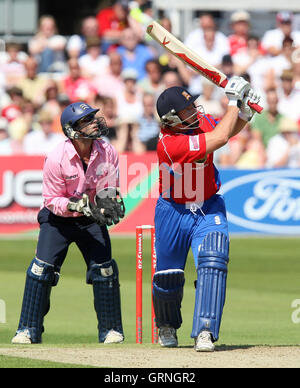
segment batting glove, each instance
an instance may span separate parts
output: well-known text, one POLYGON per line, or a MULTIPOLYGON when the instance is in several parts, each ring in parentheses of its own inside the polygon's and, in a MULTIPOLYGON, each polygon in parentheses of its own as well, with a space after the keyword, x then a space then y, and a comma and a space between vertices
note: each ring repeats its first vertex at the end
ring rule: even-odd
POLYGON ((237 76, 233 76, 228 82, 225 88, 225 93, 229 100, 228 106, 237 106, 240 108, 242 104, 242 99, 243 101, 244 97, 250 89, 251 88, 249 82, 247 82, 244 78, 237 76))
POLYGON ((248 103, 258 104, 261 98, 260 94, 256 92, 251 88, 247 93, 243 99, 242 102, 240 109, 239 116, 242 120, 246 121, 250 121, 255 113, 257 112, 249 106, 248 103))

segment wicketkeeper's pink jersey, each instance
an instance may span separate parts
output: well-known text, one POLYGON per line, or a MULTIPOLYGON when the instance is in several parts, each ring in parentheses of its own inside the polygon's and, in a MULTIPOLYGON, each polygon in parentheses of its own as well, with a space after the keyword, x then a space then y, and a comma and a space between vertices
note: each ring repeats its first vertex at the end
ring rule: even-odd
POLYGON ((83 215, 80 213, 67 211, 68 202, 71 197, 81 198, 84 192, 89 195, 90 200, 93 200, 96 193, 106 187, 119 187, 119 173, 118 169, 119 165, 118 154, 114 147, 102 140, 94 140, 88 167, 86 172, 84 171, 83 164, 71 140, 68 139, 61 143, 47 156, 44 167, 43 174, 43 207, 47 207, 50 211, 57 215, 65 217, 78 217, 83 215))

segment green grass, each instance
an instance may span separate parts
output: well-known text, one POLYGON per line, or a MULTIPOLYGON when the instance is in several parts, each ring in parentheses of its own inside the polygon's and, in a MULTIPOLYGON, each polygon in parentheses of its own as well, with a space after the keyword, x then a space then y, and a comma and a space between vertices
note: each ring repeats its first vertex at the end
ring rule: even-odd
MULTIPOLYGON (((300 298, 299 276, 300 272, 300 240, 296 238, 284 238, 280 239, 270 238, 232 238, 231 245, 227 294, 221 329, 219 344, 246 346, 257 345, 295 345, 300 343, 299 334, 300 324, 293 323, 291 317, 293 310, 291 306, 292 301, 300 298)), ((92 287, 85 284, 86 267, 77 246, 71 246, 65 263, 62 269, 59 285, 52 290, 51 309, 45 320, 45 331, 42 344, 49 346, 97 345, 97 323, 93 305, 92 287)), ((20 313, 26 270, 34 254, 36 242, 32 241, 10 241, 0 240, 1 257, 0 262, 0 299, 5 300, 7 324, 0 324, 0 347, 8 347, 17 326, 20 313)), ((131 238, 112 238, 113 256, 118 262, 120 275, 123 321, 127 345, 135 344, 135 240, 131 238)), ((194 300, 194 281, 196 277, 193 259, 190 253, 186 269, 186 281, 182 311, 184 323, 178 333, 181 346, 192 346, 190 333, 192 327, 194 300)), ((144 344, 150 343, 150 313, 151 309, 150 274, 150 240, 146 240, 144 245, 145 253, 144 286, 144 344)))
POLYGON ((90 366, 87 366, 81 365, 62 363, 45 361, 39 360, 35 360, 24 358, 5 356, 1 356, 0 354, 0 368, 4 369, 11 368, 47 368, 94 368, 90 366))

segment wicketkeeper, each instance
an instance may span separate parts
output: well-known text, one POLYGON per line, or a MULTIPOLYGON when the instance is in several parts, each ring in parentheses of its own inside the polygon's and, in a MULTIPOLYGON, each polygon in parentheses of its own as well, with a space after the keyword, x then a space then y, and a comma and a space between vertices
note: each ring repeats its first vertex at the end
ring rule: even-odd
POLYGON ((184 270, 189 249, 192 249, 197 271, 193 325, 191 336, 195 341, 195 351, 214 351, 214 342, 218 340, 226 289, 227 268, 229 259, 229 240, 225 206, 223 197, 217 193, 221 186, 219 174, 213 163, 213 152, 227 143, 230 138, 240 132, 255 113, 248 105, 249 101, 257 104, 261 97, 251 88, 249 83, 240 77, 233 77, 226 86, 225 92, 229 100, 227 112, 220 121, 208 114, 205 114, 202 107, 197 105, 196 98, 183 88, 174 86, 166 90, 158 97, 157 110, 161 120, 161 133, 157 148, 160 170, 160 196, 156 204, 155 216, 157 267, 153 279, 153 300, 159 335, 159 343, 165 347, 174 347, 178 345, 176 331, 182 325, 181 306, 184 284, 184 270))
POLYGON ((107 226, 118 223, 125 213, 125 207, 118 186, 119 182, 118 169, 118 155, 115 149, 101 138, 107 134, 108 129, 104 119, 96 116, 98 110, 81 101, 68 106, 61 115, 62 130, 68 139, 60 144, 46 159, 43 172, 43 206, 38 215, 40 230, 36 253, 27 271, 26 281, 20 320, 18 329, 11 343, 18 344, 26 344, 41 343, 44 318, 50 307, 50 295, 52 287, 57 285, 61 268, 66 257, 69 246, 72 242, 76 243, 82 254, 87 266, 87 283, 93 285, 94 305, 98 320, 99 343, 121 343, 124 339, 122 324, 118 268, 116 261, 111 256, 111 244, 107 226))

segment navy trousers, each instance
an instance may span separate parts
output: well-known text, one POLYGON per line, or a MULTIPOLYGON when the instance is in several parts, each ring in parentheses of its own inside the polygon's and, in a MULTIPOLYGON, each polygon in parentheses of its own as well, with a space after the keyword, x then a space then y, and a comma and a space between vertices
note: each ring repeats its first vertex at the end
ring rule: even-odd
POLYGON ((40 225, 40 232, 37 247, 36 257, 42 261, 55 266, 56 270, 60 269, 66 257, 70 244, 74 242, 80 250, 89 269, 93 264, 101 264, 111 260, 111 244, 109 234, 106 226, 100 226, 86 217, 62 217, 55 215, 46 208, 42 208, 38 215, 38 221, 40 225))

